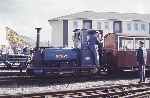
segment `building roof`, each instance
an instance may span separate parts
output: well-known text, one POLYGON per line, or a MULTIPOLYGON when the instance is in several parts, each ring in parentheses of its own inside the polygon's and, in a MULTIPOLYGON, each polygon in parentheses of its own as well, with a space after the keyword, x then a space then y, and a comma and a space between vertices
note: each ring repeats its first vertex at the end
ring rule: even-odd
POLYGON ((134 21, 132 20, 137 21, 141 21, 150 22, 150 14, 145 14, 131 13, 127 13, 111 12, 102 12, 86 11, 82 11, 84 12, 80 12, 64 16, 56 17, 57 18, 52 18, 48 21, 59 20, 64 20, 79 19, 92 19, 90 20, 94 19, 98 19, 111 20, 126 20, 129 21, 127 20, 131 21, 130 20, 134 21))
POLYGON ((117 33, 118 36, 122 36, 131 37, 146 37, 150 38, 150 34, 146 33, 117 33))
POLYGON ((137 37, 142 38, 143 37, 150 38, 150 34, 146 33, 142 34, 144 33, 109 33, 107 34, 103 37, 107 37, 109 35, 113 34, 118 36, 129 37, 137 37))

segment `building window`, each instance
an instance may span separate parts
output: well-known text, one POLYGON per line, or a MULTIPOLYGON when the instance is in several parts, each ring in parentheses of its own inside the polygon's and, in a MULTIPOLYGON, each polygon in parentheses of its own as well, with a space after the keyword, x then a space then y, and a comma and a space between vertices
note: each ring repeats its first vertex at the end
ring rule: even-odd
POLYGON ((135 31, 138 31, 138 24, 136 23, 135 22, 134 27, 135 31))
POLYGON ((119 21, 115 21, 114 24, 114 33, 121 33, 121 22, 119 21))
POLYGON ((97 22, 97 29, 100 30, 101 30, 101 22, 97 22))
POLYGON ((148 25, 149 35, 150 33, 150 22, 148 25))
POLYGON ((146 24, 141 24, 141 30, 144 31, 146 30, 145 25, 146 24))
POLYGON ((83 28, 86 29, 92 29, 92 20, 83 20, 83 28))
POLYGON ((79 22, 75 21, 73 23, 73 28, 76 29, 78 28, 78 23, 79 22))
POLYGON ((131 24, 129 24, 131 23, 127 24, 127 27, 128 31, 131 31, 131 24))
POLYGON ((107 29, 108 31, 109 27, 109 23, 108 22, 104 22, 105 24, 105 29, 107 29))

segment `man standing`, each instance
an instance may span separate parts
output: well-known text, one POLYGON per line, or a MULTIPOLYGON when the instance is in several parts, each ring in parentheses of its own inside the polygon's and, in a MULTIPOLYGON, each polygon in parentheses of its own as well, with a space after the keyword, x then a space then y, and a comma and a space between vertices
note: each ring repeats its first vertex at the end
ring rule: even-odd
POLYGON ((147 54, 146 49, 145 50, 143 46, 144 44, 141 40, 139 43, 139 49, 137 51, 137 60, 139 68, 140 79, 139 83, 145 82, 145 66, 147 58, 147 54))
POLYGON ((73 39, 75 49, 76 48, 81 48, 81 40, 80 36, 81 38, 80 31, 79 29, 76 29, 72 32, 74 32, 73 39))

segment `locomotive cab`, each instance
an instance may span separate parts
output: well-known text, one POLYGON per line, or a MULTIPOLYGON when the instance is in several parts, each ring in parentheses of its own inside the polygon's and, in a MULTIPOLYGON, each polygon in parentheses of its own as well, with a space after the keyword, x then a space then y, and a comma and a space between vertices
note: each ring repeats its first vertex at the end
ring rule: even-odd
POLYGON ((80 37, 79 36, 81 44, 80 46, 82 46, 78 49, 80 49, 81 61, 81 66, 89 67, 93 67, 94 69, 93 68, 92 72, 95 73, 98 71, 99 64, 100 66, 101 56, 102 52, 99 50, 102 50, 101 40, 102 40, 102 32, 103 34, 102 30, 88 30, 84 29, 82 30, 78 30, 75 32, 79 33, 80 37), (101 36, 99 36, 100 34, 101 36))

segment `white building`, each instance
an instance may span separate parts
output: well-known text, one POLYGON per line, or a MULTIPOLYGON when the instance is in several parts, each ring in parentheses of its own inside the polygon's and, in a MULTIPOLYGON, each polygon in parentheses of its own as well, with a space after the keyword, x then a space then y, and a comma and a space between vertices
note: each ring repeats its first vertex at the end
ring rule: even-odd
POLYGON ((86 12, 81 12, 69 15, 59 17, 48 20, 52 28, 52 45, 57 47, 59 46, 63 46, 61 47, 68 45, 66 46, 72 47, 73 45, 72 37, 73 35, 73 30, 76 29, 80 29, 84 28, 89 29, 98 29, 103 30, 104 34, 111 33, 126 33, 126 34, 130 33, 141 34, 145 35, 150 34, 150 14, 145 14, 129 13, 125 13, 107 12, 99 12, 101 13, 90 11, 84 11, 86 12))

